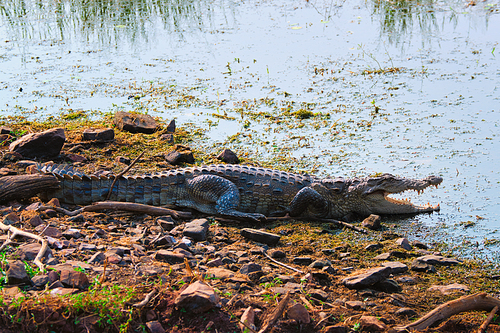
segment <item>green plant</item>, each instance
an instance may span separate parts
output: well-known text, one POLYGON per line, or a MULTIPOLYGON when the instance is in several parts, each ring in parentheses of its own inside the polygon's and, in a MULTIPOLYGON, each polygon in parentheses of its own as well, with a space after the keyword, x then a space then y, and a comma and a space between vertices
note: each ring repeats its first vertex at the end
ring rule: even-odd
POLYGON ((353 330, 356 331, 360 331, 361 327, 360 323, 356 323, 353 327, 353 330))

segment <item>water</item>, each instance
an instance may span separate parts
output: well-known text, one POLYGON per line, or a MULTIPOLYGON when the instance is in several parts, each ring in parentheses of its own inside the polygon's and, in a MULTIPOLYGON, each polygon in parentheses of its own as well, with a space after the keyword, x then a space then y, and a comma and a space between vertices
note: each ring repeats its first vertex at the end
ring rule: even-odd
POLYGON ((180 125, 205 131, 196 145, 212 151, 224 146, 271 164, 280 164, 292 170, 307 170, 323 175, 348 176, 387 172, 410 177, 438 174, 445 179, 438 190, 425 191, 425 200, 409 195, 415 201, 441 202, 441 212, 398 220, 401 230, 411 238, 430 242, 447 241, 458 254, 478 256, 498 263, 499 175, 500 156, 497 152, 499 133, 500 45, 500 9, 498 0, 466 4, 460 1, 304 1, 146 1, 18 1, 0 1, 0 116, 24 116, 32 120, 79 109, 95 114, 125 110, 136 110, 169 119, 175 118, 180 125), (299 110, 311 112, 315 117, 303 120, 293 115, 299 110))

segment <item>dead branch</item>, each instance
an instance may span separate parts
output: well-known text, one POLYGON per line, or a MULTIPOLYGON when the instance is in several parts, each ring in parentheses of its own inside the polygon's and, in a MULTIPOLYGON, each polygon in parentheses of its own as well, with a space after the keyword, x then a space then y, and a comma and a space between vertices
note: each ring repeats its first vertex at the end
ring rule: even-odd
POLYGON ((287 220, 312 221, 316 221, 318 222, 334 224, 342 227, 347 228, 360 233, 367 234, 368 234, 368 231, 364 229, 355 226, 351 224, 346 222, 333 219, 329 219, 310 217, 291 217, 288 215, 281 217, 267 217, 266 220, 269 221, 278 221, 287 220))
POLYGON ((133 304, 132 307, 143 307, 147 305, 150 301, 153 296, 158 292, 157 288, 153 288, 153 290, 145 296, 144 300, 143 300, 140 302, 133 304))
POLYGON ((437 322, 441 321, 454 315, 463 312, 477 310, 490 311, 496 307, 500 306, 500 300, 487 295, 486 293, 476 293, 476 294, 464 296, 441 305, 434 309, 418 320, 412 323, 402 327, 394 327, 398 331, 408 331, 412 330, 419 331, 423 330, 437 322))
POLYGON ((262 328, 258 333, 262 333, 266 332, 269 328, 273 326, 278 319, 282 316, 290 298, 290 292, 287 292, 287 293, 283 299, 279 302, 277 306, 272 313, 270 313, 266 319, 262 328))
POLYGON ((274 263, 275 263, 286 268, 302 274, 304 273, 304 272, 300 270, 295 268, 282 263, 272 258, 265 252, 262 253, 270 260, 274 263))
POLYGON ((45 206, 41 206, 39 210, 53 209, 63 214, 70 216, 74 216, 84 212, 94 212, 104 210, 118 210, 134 212, 157 216, 164 215, 170 215, 177 219, 188 219, 192 217, 192 213, 188 212, 179 211, 166 208, 142 204, 126 202, 108 201, 103 202, 97 202, 74 211, 70 211, 59 207, 45 206))
POLYGON ((27 175, 6 176, 0 178, 0 202, 4 202, 12 200, 27 199, 35 196, 39 193, 49 190, 53 190, 58 188, 59 182, 56 177, 50 174, 25 174, 27 175))
POLYGON ((128 166, 121 172, 115 177, 110 187, 108 194, 106 198, 106 201, 109 200, 111 194, 115 184, 117 180, 121 177, 132 168, 143 155, 144 155, 145 151, 142 152, 142 153, 133 160, 129 166, 128 166))
POLYGON ((478 331, 478 333, 485 333, 488 326, 493 319, 499 308, 499 306, 498 305, 493 308, 493 309, 485 320, 480 327, 478 331))
POLYGON ((45 255, 48 245, 47 241, 42 237, 19 229, 15 227, 8 225, 3 224, 5 223, 0 222, 0 229, 8 234, 8 238, 0 247, 0 252, 7 246, 13 242, 12 239, 16 237, 16 236, 20 236, 35 239, 41 243, 41 247, 37 255, 34 260, 34 262, 42 273, 44 270, 44 266, 42 262, 41 263, 41 258, 45 255))

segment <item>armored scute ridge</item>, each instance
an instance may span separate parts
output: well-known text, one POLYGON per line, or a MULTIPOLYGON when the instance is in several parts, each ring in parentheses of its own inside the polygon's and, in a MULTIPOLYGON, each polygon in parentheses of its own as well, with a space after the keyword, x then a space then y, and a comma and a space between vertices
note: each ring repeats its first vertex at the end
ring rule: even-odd
MULTIPOLYGON (((322 179, 313 176, 297 174, 257 167, 236 165, 208 165, 210 166, 182 168, 150 175, 124 176, 117 180, 112 190, 110 200, 161 206, 171 206, 192 208, 204 213, 243 218, 260 219, 272 215, 310 216, 330 218, 340 218, 353 214, 366 215, 373 214, 402 214, 428 212, 439 210, 439 206, 418 206, 406 201, 389 198, 388 194, 401 192, 411 189, 421 191, 430 185, 438 185, 443 180, 439 177, 431 176, 420 180, 401 178, 388 174, 377 177, 345 179, 344 178, 322 179)), ((60 181, 60 189, 42 195, 46 198, 57 197, 60 201, 70 204, 85 205, 106 199, 115 176, 107 176, 87 175, 69 166, 57 165, 38 165, 39 172, 54 174, 60 181)))

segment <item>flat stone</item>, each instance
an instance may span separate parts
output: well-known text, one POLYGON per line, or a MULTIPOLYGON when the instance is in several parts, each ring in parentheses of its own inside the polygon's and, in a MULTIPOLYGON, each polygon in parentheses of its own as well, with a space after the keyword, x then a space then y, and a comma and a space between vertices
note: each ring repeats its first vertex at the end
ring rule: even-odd
POLYGON ((189 237, 196 241, 204 241, 206 238, 207 232, 209 227, 209 223, 208 220, 203 218, 204 219, 197 219, 190 222, 186 224, 183 231, 183 235, 187 237, 189 237))
POLYGON ((222 258, 217 258, 215 259, 210 261, 206 263, 206 266, 209 267, 218 267, 223 265, 223 263, 221 259, 222 258))
POLYGON ((366 251, 371 251, 369 252, 375 251, 383 247, 382 246, 380 243, 373 243, 368 245, 365 248, 366 251))
POLYGON ((362 225, 364 227, 373 230, 377 230, 381 228, 381 221, 380 216, 372 214, 371 215, 363 220, 362 225))
POLYGON ((188 286, 185 290, 183 290, 175 300, 175 304, 177 308, 181 309, 182 308, 188 312, 197 313, 202 313, 207 311, 213 308, 218 305, 219 301, 219 297, 213 288, 200 281, 196 281, 188 286))
POLYGON ((359 310, 361 310, 365 308, 364 303, 360 301, 346 301, 345 304, 346 307, 350 309, 359 310))
POLYGON ((98 252, 91 256, 91 257, 87 262, 90 264, 102 264, 104 261, 106 257, 103 252, 98 252))
POLYGON ((43 235, 54 238, 61 238, 62 236, 62 231, 59 229, 55 227, 51 227, 49 226, 43 231, 42 235, 43 235))
POLYGON ((439 291, 442 295, 447 295, 458 292, 459 293, 466 293, 470 291, 470 290, 467 286, 462 284, 454 283, 455 284, 443 285, 434 285, 428 288, 428 291, 439 291))
POLYGON ((51 295, 70 295, 78 293, 80 290, 76 288, 70 288, 59 287, 52 289, 50 292, 51 295))
MULTIPOLYGON (((35 259, 39 252, 41 248, 41 244, 39 243, 30 243, 28 244, 24 244, 19 247, 16 252, 16 254, 19 258, 20 260, 31 261, 35 259)), ((52 250, 49 248, 47 248, 43 257, 46 258, 52 257, 52 250)))
POLYGON ((100 129, 94 129, 88 128, 90 129, 85 129, 82 134, 82 140, 85 141, 110 141, 114 140, 115 136, 114 130, 112 128, 100 129))
POLYGON ((174 134, 170 133, 165 133, 160 136, 160 140, 165 142, 169 144, 174 144, 175 140, 174 134))
POLYGON ((242 333, 246 331, 244 330, 248 330, 247 327, 250 327, 252 330, 257 331, 257 329, 254 323, 255 317, 255 312, 254 310, 250 305, 243 313, 240 319, 239 327, 242 333))
POLYGON ((331 262, 328 260, 316 260, 310 264, 309 267, 312 268, 322 269, 324 267, 331 266, 331 262))
POLYGON ((449 258, 441 256, 435 255, 428 255, 420 257, 414 259, 431 265, 440 265, 447 266, 456 265, 462 263, 458 260, 453 258, 449 258))
POLYGON ((286 253, 280 250, 270 250, 268 253, 271 258, 278 259, 286 258, 286 253))
POLYGON ((239 271, 242 275, 243 274, 247 275, 254 272, 262 272, 262 266, 258 264, 254 263, 247 263, 249 264, 244 264, 239 271))
POLYGON ((436 270, 434 266, 430 264, 423 262, 417 259, 415 259, 412 263, 410 267, 410 268, 412 271, 421 272, 435 272, 436 270))
POLYGON ((77 239, 82 237, 82 235, 78 229, 71 228, 66 230, 62 233, 62 236, 69 240, 70 239, 77 239))
POLYGON ((312 258, 310 257, 296 257, 291 261, 295 264, 300 265, 304 265, 306 266, 311 264, 312 262, 312 258))
POLYGON ((404 276, 400 277, 396 280, 400 283, 413 284, 417 284, 418 282, 419 281, 415 278, 410 276, 404 276))
POLYGON ((302 324, 306 324, 310 323, 310 316, 307 310, 302 303, 295 303, 295 304, 288 308, 287 313, 288 318, 295 320, 297 323, 302 324))
POLYGON ((327 326, 325 327, 322 332, 327 333, 347 333, 350 331, 349 327, 348 327, 343 324, 335 324, 337 325, 333 325, 327 326))
POLYGON ((279 235, 259 230, 250 228, 245 228, 241 230, 241 235, 244 237, 260 243, 267 244, 272 246, 277 244, 279 241, 281 237, 279 235))
POLYGON ((382 266, 385 267, 389 267, 391 270, 391 274, 399 274, 404 273, 408 271, 408 267, 407 265, 400 262, 395 261, 393 262, 386 262, 382 263, 382 266))
POLYGON ((149 321, 145 323, 150 333, 164 333, 166 332, 164 328, 162 326, 160 322, 156 321, 149 321))
POLYGON ((95 244, 81 243, 80 242, 79 250, 82 251, 93 251, 97 250, 97 248, 95 244))
POLYGON ((164 250, 160 250, 155 253, 154 258, 156 260, 163 261, 171 264, 182 263, 184 262, 185 255, 180 253, 176 253, 172 251, 164 250))
POLYGON ((342 282, 347 288, 354 289, 360 289, 365 288, 385 279, 389 276, 391 272, 391 268, 387 267, 377 267, 368 270, 360 274, 352 275, 343 279, 342 282))
POLYGON ((237 164, 239 163, 239 159, 237 155, 232 151, 229 149, 224 149, 217 157, 217 159, 229 164, 237 164))
POLYGON ((169 164, 174 165, 178 165, 182 163, 186 163, 191 164, 195 162, 195 160, 193 154, 191 150, 182 150, 180 151, 176 150, 172 150, 165 155, 165 159, 169 164))
POLYGON ((28 222, 32 227, 36 227, 44 223, 43 222, 43 221, 39 215, 36 215, 32 217, 28 220, 28 222))
POLYGON ((416 317, 418 316, 417 312, 410 308, 404 307, 397 310, 396 309, 395 315, 402 317, 406 317, 411 318, 416 317))
POLYGON ((230 270, 223 268, 219 268, 213 267, 215 268, 209 268, 206 273, 207 277, 212 278, 224 280, 234 278, 236 275, 236 273, 230 270))
POLYGON ((422 249, 425 250, 429 249, 429 246, 419 241, 413 241, 412 244, 414 246, 418 248, 418 249, 422 249))
POLYGON ((395 293, 400 292, 403 290, 402 289, 396 281, 392 279, 384 279, 374 284, 372 287, 378 290, 388 293, 395 293))
POLYGON ((321 301, 326 301, 328 297, 328 293, 320 289, 312 289, 307 291, 307 293, 312 297, 317 299, 321 301))
POLYGON ((73 269, 65 269, 61 271, 59 280, 64 286, 84 290, 88 289, 90 283, 85 273, 80 271, 76 271, 73 269))
POLYGON ((373 258, 373 260, 386 260, 390 259, 390 258, 392 254, 389 252, 384 253, 380 254, 373 258))
POLYGON ((172 230, 175 226, 176 224, 172 217, 170 216, 163 216, 156 218, 156 222, 163 230, 168 231, 172 230))
POLYGON ((155 132, 158 128, 158 124, 151 116, 143 114, 128 113, 128 112, 119 111, 115 113, 114 123, 118 129, 132 133, 140 133, 151 134, 155 132))
POLYGON ((65 133, 63 128, 55 128, 40 132, 27 134, 10 144, 9 149, 12 152, 18 153, 25 157, 31 158, 44 157, 54 157, 58 156, 66 140, 65 133))
POLYGON ((49 276, 46 274, 42 275, 37 275, 35 276, 31 279, 35 287, 40 288, 40 289, 45 287, 45 286, 49 281, 49 276))
POLYGON ((402 238, 398 238, 396 241, 396 244, 402 248, 409 251, 413 248, 412 247, 408 239, 403 237, 402 238))
POLYGON ((12 212, 11 212, 4 217, 3 222, 6 225, 11 225, 20 222, 20 218, 18 217, 16 213, 12 212))
POLYGON ((360 326, 362 330, 373 332, 379 332, 384 331, 387 329, 387 325, 375 317, 373 316, 362 316, 359 320, 360 326))
POLYGON ((10 263, 9 262, 9 267, 6 272, 6 276, 8 281, 9 286, 10 285, 25 284, 29 284, 31 281, 26 271, 25 265, 22 261, 18 260, 15 261, 10 263))

